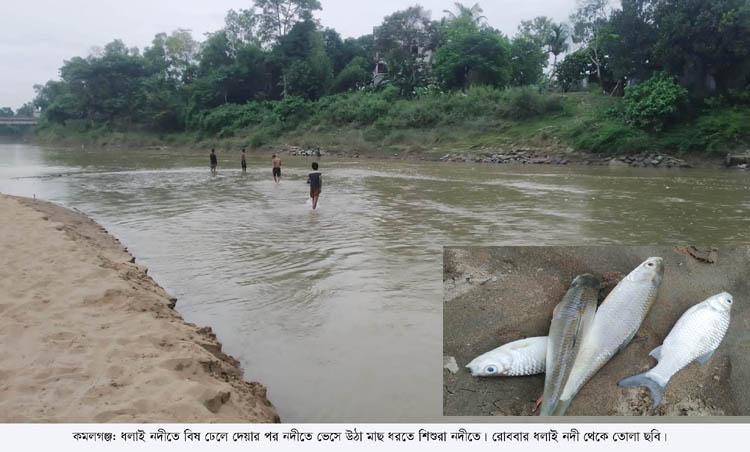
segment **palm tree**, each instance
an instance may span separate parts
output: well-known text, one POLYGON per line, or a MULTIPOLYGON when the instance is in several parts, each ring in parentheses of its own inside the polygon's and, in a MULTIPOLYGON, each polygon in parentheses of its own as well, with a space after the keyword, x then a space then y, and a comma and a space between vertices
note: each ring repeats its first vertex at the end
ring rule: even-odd
POLYGON ((459 18, 469 18, 474 25, 479 25, 488 18, 482 15, 483 9, 476 2, 472 7, 468 7, 459 2, 454 2, 455 12, 448 10, 442 11, 448 15, 449 19, 453 20, 459 18))
POLYGON ((568 50, 569 46, 567 41, 569 36, 567 28, 564 24, 553 24, 550 29, 546 44, 548 47, 548 51, 553 54, 554 58, 552 68, 552 72, 554 72, 558 55, 568 50))

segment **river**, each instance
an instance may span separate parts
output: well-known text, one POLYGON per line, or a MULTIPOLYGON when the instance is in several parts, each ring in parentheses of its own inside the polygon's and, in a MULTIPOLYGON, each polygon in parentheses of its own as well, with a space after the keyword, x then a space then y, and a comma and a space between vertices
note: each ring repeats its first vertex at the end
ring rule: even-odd
POLYGON ((56 149, 17 144, 0 144, 0 192, 44 199, 83 211, 119 238, 167 291, 178 297, 177 309, 187 321, 212 327, 228 353, 241 360, 247 379, 264 382, 283 422, 367 422, 439 420, 442 409, 442 245, 659 244, 688 243, 714 245, 750 242, 750 173, 704 169, 672 170, 589 167, 458 164, 320 157, 324 183, 318 211, 308 206, 306 178, 312 158, 283 157, 282 183, 272 182, 269 155, 248 157, 248 174, 240 174, 238 153, 219 153, 219 174, 209 174, 207 153, 86 149, 56 149))

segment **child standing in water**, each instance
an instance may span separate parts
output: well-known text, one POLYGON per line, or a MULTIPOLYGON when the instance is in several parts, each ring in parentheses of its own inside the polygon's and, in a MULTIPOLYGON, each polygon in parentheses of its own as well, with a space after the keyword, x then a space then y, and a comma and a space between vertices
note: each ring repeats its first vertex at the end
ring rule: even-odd
POLYGON ((246 152, 245 148, 242 149, 241 162, 242 172, 245 173, 246 173, 247 166, 246 159, 246 152))
POLYGON ((273 173, 274 181, 279 184, 281 176, 280 158, 275 154, 274 153, 272 159, 273 169, 273 173))
POLYGON ((215 149, 211 148, 210 159, 210 163, 211 173, 214 174, 216 173, 217 162, 217 158, 215 153, 215 149))
POLYGON ((310 196, 312 200, 312 208, 315 209, 317 205, 319 196, 322 188, 322 177, 321 172, 318 171, 318 167, 319 167, 317 162, 313 162, 312 165, 313 172, 309 173, 307 183, 310 184, 310 196))

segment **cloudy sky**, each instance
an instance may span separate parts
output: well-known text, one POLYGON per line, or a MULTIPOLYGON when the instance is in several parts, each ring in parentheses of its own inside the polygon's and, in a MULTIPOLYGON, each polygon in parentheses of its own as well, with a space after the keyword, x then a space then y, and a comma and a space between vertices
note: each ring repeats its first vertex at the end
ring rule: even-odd
MULTIPOLYGON (((33 86, 58 77, 58 70, 64 60, 76 56, 87 56, 93 46, 101 46, 115 39, 122 39, 127 45, 142 48, 149 45, 155 34, 181 28, 191 29, 196 40, 202 40, 204 34, 222 27, 225 14, 230 9, 249 8, 252 0, 18 0, 0 0, 0 107, 9 106, 15 109, 34 97, 33 86)), ((334 28, 344 37, 355 37, 372 32, 372 27, 381 23, 384 16, 418 2, 431 12, 434 19, 443 16, 443 10, 451 8, 453 2, 445 0, 424 0, 420 1, 388 0, 361 1, 347 0, 320 0, 324 10, 315 13, 324 26, 334 28)), ((557 21, 564 21, 575 6, 575 0, 485 0, 479 2, 490 24, 509 35, 514 34, 519 21, 545 14, 557 21)), ((462 2, 467 5, 473 4, 473 0, 462 2)))

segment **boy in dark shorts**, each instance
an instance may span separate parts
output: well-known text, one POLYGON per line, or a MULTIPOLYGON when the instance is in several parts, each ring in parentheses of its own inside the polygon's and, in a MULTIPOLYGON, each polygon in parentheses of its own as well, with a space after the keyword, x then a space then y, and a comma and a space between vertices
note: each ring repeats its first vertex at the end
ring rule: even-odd
POLYGON ((280 181, 281 173, 280 162, 280 158, 275 154, 274 153, 272 159, 273 169, 273 173, 274 181, 277 183, 281 182, 280 181))
POLYGON ((215 174, 216 172, 217 162, 217 158, 215 153, 215 149, 212 148, 210 155, 210 163, 211 173, 215 174))
POLYGON ((310 184, 310 196, 312 200, 312 208, 315 209, 317 205, 319 196, 322 188, 322 177, 321 172, 318 171, 318 163, 313 161, 312 166, 313 172, 309 173, 307 183, 310 184))
POLYGON ((246 152, 245 148, 242 149, 241 162, 242 172, 245 173, 246 173, 247 166, 246 159, 246 152))

